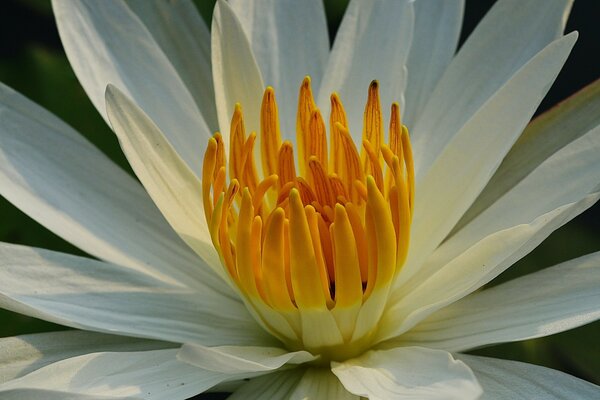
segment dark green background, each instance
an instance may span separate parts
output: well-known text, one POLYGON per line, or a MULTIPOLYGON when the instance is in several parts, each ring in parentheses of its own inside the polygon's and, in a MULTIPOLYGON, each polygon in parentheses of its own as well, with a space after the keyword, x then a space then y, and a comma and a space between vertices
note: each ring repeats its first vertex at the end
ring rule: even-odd
MULTIPOLYGON (((0 5, 2 20, 0 27, 0 80, 52 111, 78 130, 124 168, 129 169, 115 138, 87 98, 70 67, 60 43, 53 18, 49 0, 4 0, 0 5)), ((489 347, 474 353, 525 361, 559 369, 600 384, 600 322, 567 332, 541 339, 489 347)), ((542 111, 600 77, 600 27, 597 23, 600 12, 598 1, 580 0, 575 5, 566 31, 579 30, 580 37, 571 57, 541 108, 542 111)), ((586 253, 600 250, 600 206, 596 206, 556 232, 532 253, 500 277, 498 281, 522 275, 586 253)), ((46 230, 4 200, 0 198, 0 241, 30 245, 78 254, 82 252, 46 230)), ((31 318, 0 310, 0 337, 65 328, 31 318)), ((468 0, 461 42, 467 36, 494 1, 468 0)), ((348 0, 325 0, 331 36, 335 33, 348 0)), ((197 0, 196 3, 205 20, 210 21, 214 0, 197 0)))

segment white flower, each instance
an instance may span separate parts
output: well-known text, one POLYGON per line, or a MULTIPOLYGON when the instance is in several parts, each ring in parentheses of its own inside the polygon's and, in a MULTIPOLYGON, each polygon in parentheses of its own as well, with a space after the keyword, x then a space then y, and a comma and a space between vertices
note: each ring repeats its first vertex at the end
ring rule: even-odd
POLYGON ((54 0, 53 5, 66 53, 89 97, 116 132, 123 150, 142 185, 121 170, 64 123, 5 86, 0 87, 0 193, 52 231, 99 259, 95 260, 9 244, 0 244, 0 306, 82 330, 1 339, 0 347, 0 394, 3 399, 184 399, 215 387, 235 390, 232 398, 451 399, 490 398, 596 398, 598 387, 556 371, 520 363, 460 354, 479 346, 549 335, 596 320, 600 315, 600 253, 595 253, 483 291, 476 291, 538 245, 550 233, 592 205, 600 196, 600 84, 596 83, 532 123, 527 124, 567 58, 577 34, 562 35, 571 0, 499 0, 455 57, 463 10, 462 0, 352 0, 330 52, 322 1, 218 0, 210 33, 190 2, 54 0), (390 121, 390 140, 384 140, 383 122, 390 121), (333 150, 326 151, 326 122, 333 150))

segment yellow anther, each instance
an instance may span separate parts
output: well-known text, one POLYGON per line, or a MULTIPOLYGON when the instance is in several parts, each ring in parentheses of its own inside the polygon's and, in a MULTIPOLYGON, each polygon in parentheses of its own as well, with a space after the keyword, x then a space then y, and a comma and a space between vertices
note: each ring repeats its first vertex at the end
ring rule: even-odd
POLYGON ((312 115, 316 108, 316 106, 312 92, 310 77, 306 76, 301 85, 299 95, 296 128, 296 137, 298 148, 299 163, 300 171, 303 176, 306 176, 306 161, 309 159, 306 157, 307 149, 307 145, 306 141, 308 133, 310 129, 310 122, 312 115))
POLYGON ((345 209, 342 205, 337 204, 335 208, 335 215, 333 224, 331 226, 331 235, 333 239, 335 259, 335 296, 336 306, 343 307, 347 307, 362 301, 362 296, 363 292, 361 274, 358 256, 356 249, 356 242, 351 224, 345 209))
POLYGON ((327 156, 327 136, 324 122, 319 109, 315 109, 312 114, 311 117, 308 131, 305 136, 305 150, 304 158, 307 165, 311 157, 316 157, 326 171, 328 167, 327 156))
POLYGON ((328 177, 321 163, 317 158, 313 156, 310 159, 308 163, 311 179, 317 199, 322 204, 332 206, 336 204, 336 196, 328 177))
POLYGON ((293 146, 291 142, 285 141, 282 145, 279 150, 278 157, 278 167, 277 174, 279 177, 279 183, 280 187, 290 182, 295 181, 296 175, 295 165, 293 153, 293 146))
POLYGON ((333 93, 330 98, 331 105, 330 122, 330 140, 331 144, 330 161, 330 170, 336 173, 340 172, 341 164, 341 140, 338 132, 335 127, 337 123, 340 123, 343 127, 348 128, 347 116, 341 101, 337 93, 333 93))
POLYGON ((277 173, 278 163, 278 152, 281 145, 281 138, 277 104, 275 97, 275 93, 272 87, 267 87, 264 94, 262 102, 260 123, 261 127, 261 137, 260 141, 261 149, 262 164, 265 174, 269 175, 277 173))
MULTIPOLYGON (((377 155, 379 151, 384 139, 383 134, 383 121, 379 93, 379 83, 375 80, 370 83, 368 98, 364 113, 363 126, 363 141, 368 141, 373 147, 377 155)), ((367 175, 372 173, 371 165, 367 162, 368 156, 362 151, 362 161, 367 175)))
POLYGON ((229 152, 230 156, 229 163, 229 175, 231 179, 236 179, 240 180, 243 176, 243 165, 245 162, 244 151, 244 147, 246 140, 245 130, 241 106, 238 102, 235 107, 230 127, 230 148, 229 152))

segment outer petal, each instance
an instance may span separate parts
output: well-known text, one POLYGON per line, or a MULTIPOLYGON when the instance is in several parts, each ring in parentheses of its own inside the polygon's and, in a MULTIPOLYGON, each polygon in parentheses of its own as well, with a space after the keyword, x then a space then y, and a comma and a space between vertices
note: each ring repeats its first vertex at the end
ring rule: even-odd
POLYGON ((519 362, 459 354, 455 355, 470 366, 484 389, 482 400, 521 399, 538 400, 594 399, 600 397, 600 387, 561 372, 547 368, 519 362))
POLYGON ((167 1, 126 0, 127 5, 141 21, 165 54, 194 99, 206 122, 211 131, 215 131, 218 127, 212 78, 210 40, 210 33, 202 17, 198 12, 193 2, 189 0, 167 1))
MULTIPOLYGON (((546 170, 545 173, 549 175, 555 189, 566 190, 565 185, 584 180, 587 174, 581 173, 567 177, 565 173, 571 164, 577 169, 592 168, 589 162, 578 162, 578 153, 585 157, 585 147, 597 148, 600 135, 600 116, 597 111, 600 107, 600 79, 559 104, 530 123, 513 147, 481 194, 454 228, 454 232, 458 232, 487 209, 494 205, 500 199, 528 179, 543 166, 548 166, 549 159, 559 159, 561 163, 555 162, 549 164, 556 166, 557 170, 546 170), (565 180, 561 182, 555 178, 560 172, 565 180), (586 135, 587 139, 579 140, 586 135)), ((519 206, 514 208, 521 216, 525 205, 532 206, 542 200, 546 200, 546 195, 540 196, 537 191, 521 190, 520 196, 536 193, 536 202, 523 201, 519 206)), ((537 188, 545 182, 538 181, 530 184, 537 188)), ((503 219, 508 215, 504 212, 503 219)))
MULTIPOLYGON (((4 400, 113 400, 117 398, 110 396, 86 395, 82 394, 74 394, 61 391, 38 389, 16 389, 12 390, 8 390, 1 393, 4 400)), ((129 396, 125 397, 118 397, 119 400, 141 400, 141 397, 132 397, 129 396)))
MULTIPOLYGON (((199 180, 170 145, 160 130, 146 114, 114 86, 109 86, 106 93, 107 111, 113 128, 119 139, 122 148, 136 174, 158 207, 174 229, 186 243, 200 255, 216 273, 227 279, 211 241, 203 211, 201 185, 199 180)), ((205 267, 200 263, 199 268, 205 267)))
POLYGON ((495 176, 475 203, 455 228, 453 234, 433 253, 409 283, 414 286, 431 275, 485 237, 530 221, 554 209, 576 201, 597 188, 600 181, 600 117, 597 112, 600 101, 600 85, 596 85, 596 98, 583 93, 583 98, 576 98, 566 102, 539 121, 535 122, 509 154, 495 176), (556 126, 549 124, 557 121, 556 126))
POLYGON ((104 92, 107 84, 112 83, 122 89, 153 118, 185 161, 196 173, 200 173, 202 152, 211 133, 197 107, 195 102, 174 68, 148 30, 141 21, 124 2, 110 2, 87 0, 53 0, 53 7, 62 41, 71 64, 90 98, 106 120, 107 116, 104 99, 104 92))
POLYGON ((235 376, 206 371, 176 360, 177 349, 160 350, 123 353, 95 353, 68 359, 47 366, 18 379, 0 385, 0 396, 8 391, 18 389, 41 389, 54 390, 77 394, 85 394, 98 396, 137 397, 149 400, 158 399, 186 399, 204 391, 225 380, 235 376))
POLYGON ((322 0, 234 0, 229 2, 234 10, 247 35, 265 84, 275 88, 279 106, 282 134, 289 139, 295 138, 298 89, 304 77, 309 75, 315 88, 319 87, 329 52, 329 42, 326 19, 322 0))
POLYGON ((169 282, 180 282, 183 286, 198 287, 203 282, 216 288, 227 289, 214 274, 197 268, 198 258, 175 234, 139 183, 119 168, 70 127, 48 112, 6 86, 0 85, 0 193, 30 216, 55 233, 96 257, 111 262, 131 267, 169 282))
POLYGON ((369 83, 374 79, 379 80, 381 91, 381 103, 385 110, 394 102, 402 102, 406 79, 405 66, 410 47, 413 29, 414 15, 412 2, 404 0, 353 0, 349 4, 337 34, 324 75, 318 97, 318 103, 323 110, 329 109, 329 97, 332 92, 338 92, 347 112, 350 129, 357 143, 362 143, 362 120, 369 83))
POLYGON ((435 89, 412 132, 417 177, 424 176, 446 146, 454 136, 476 113, 499 90, 535 55, 562 34, 573 0, 561 0, 550 2, 543 0, 499 0, 477 27, 449 66, 435 89))
POLYGON ((321 399, 352 400, 359 400, 359 397, 354 395, 348 391, 330 370, 326 368, 308 368, 305 372, 298 384, 290 396, 290 400, 321 399))
POLYGON ((534 338, 554 334, 600 319, 600 252, 564 263, 471 295, 435 313, 402 336, 401 340, 413 345, 439 348, 450 351, 462 351, 490 344, 534 338))
MULTIPOLYGON (((387 310, 382 318, 378 335, 381 340, 394 338, 407 331, 429 315, 445 306, 466 296, 490 281, 536 247, 555 230, 594 204, 600 197, 600 193, 594 193, 577 202, 565 205, 540 216, 531 222, 498 232, 483 239, 434 273, 427 279, 415 282, 415 286, 408 292, 402 292, 403 288, 394 291, 387 310)), ((404 287, 410 287, 413 281, 409 281, 404 287)))
POLYGON ((54 362, 88 353, 111 351, 130 351, 153 350, 175 346, 170 343, 82 331, 73 330, 68 331, 33 334, 0 339, 0 383, 20 377, 54 362))
POLYGON ((402 283, 412 276, 423 261, 443 240, 477 197, 527 124, 566 60, 578 35, 573 33, 550 44, 529 62, 470 119, 454 137, 424 176, 417 183, 414 216, 411 235, 411 245, 408 259, 396 283, 402 283))
POLYGON ((415 23, 411 47, 407 62, 408 78, 405 94, 406 106, 403 112, 403 122, 411 130, 435 87, 455 53, 461 29, 464 9, 464 0, 419 0, 414 3, 415 11, 415 23))
POLYGON ((247 132, 259 132, 260 108, 264 87, 262 76, 258 65, 254 57, 249 40, 237 16, 229 4, 223 0, 218 0, 214 10, 211 30, 212 36, 212 53, 213 79, 215 87, 215 97, 220 129, 226 146, 229 144, 230 122, 236 103, 240 103, 244 110, 244 119, 247 132))
POLYGON ((299 368, 287 371, 280 371, 254 378, 237 389, 227 400, 260 400, 264 399, 275 400, 288 400, 304 373, 303 369, 299 368))
POLYGON ((478 398, 481 394, 481 389, 475 377, 471 371, 463 362, 453 359, 449 353, 442 351, 416 347, 403 347, 383 351, 381 350, 371 351, 358 358, 339 363, 332 363, 332 370, 349 392, 374 400, 413 399, 442 399, 446 400, 455 399, 465 400, 478 398))
POLYGON ((200 292, 168 286, 152 277, 123 267, 84 258, 38 249, 6 244, 0 244, 0 307, 76 328, 177 342, 194 342, 210 345, 238 344, 261 345, 272 342, 268 336, 261 330, 240 301, 229 298, 207 287, 200 292))

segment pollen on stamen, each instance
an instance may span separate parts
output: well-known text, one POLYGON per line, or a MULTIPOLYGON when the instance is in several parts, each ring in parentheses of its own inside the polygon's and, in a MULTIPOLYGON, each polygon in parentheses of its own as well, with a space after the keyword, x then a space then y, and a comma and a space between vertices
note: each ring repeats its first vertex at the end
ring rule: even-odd
POLYGON ((363 120, 362 142, 357 145, 352 138, 343 104, 337 93, 331 94, 331 109, 328 120, 328 134, 324 117, 314 100, 308 76, 300 86, 295 132, 280 132, 279 115, 274 88, 265 89, 261 107, 260 132, 247 134, 241 105, 236 105, 231 121, 230 144, 227 158, 221 136, 217 133, 209 141, 203 164, 202 185, 204 209, 213 242, 229 277, 266 328, 292 347, 323 349, 366 340, 372 330, 362 328, 357 338, 356 322, 360 311, 381 314, 389 286, 403 264, 407 254, 414 199, 414 166, 407 127, 401 124, 399 105, 395 103, 391 106, 388 140, 386 144, 378 83, 374 80, 369 87, 363 120), (328 342, 304 327, 309 319, 328 327, 328 342), (259 163, 254 158, 257 140, 259 144, 259 163), (295 145, 289 140, 282 139, 295 136, 295 145))

